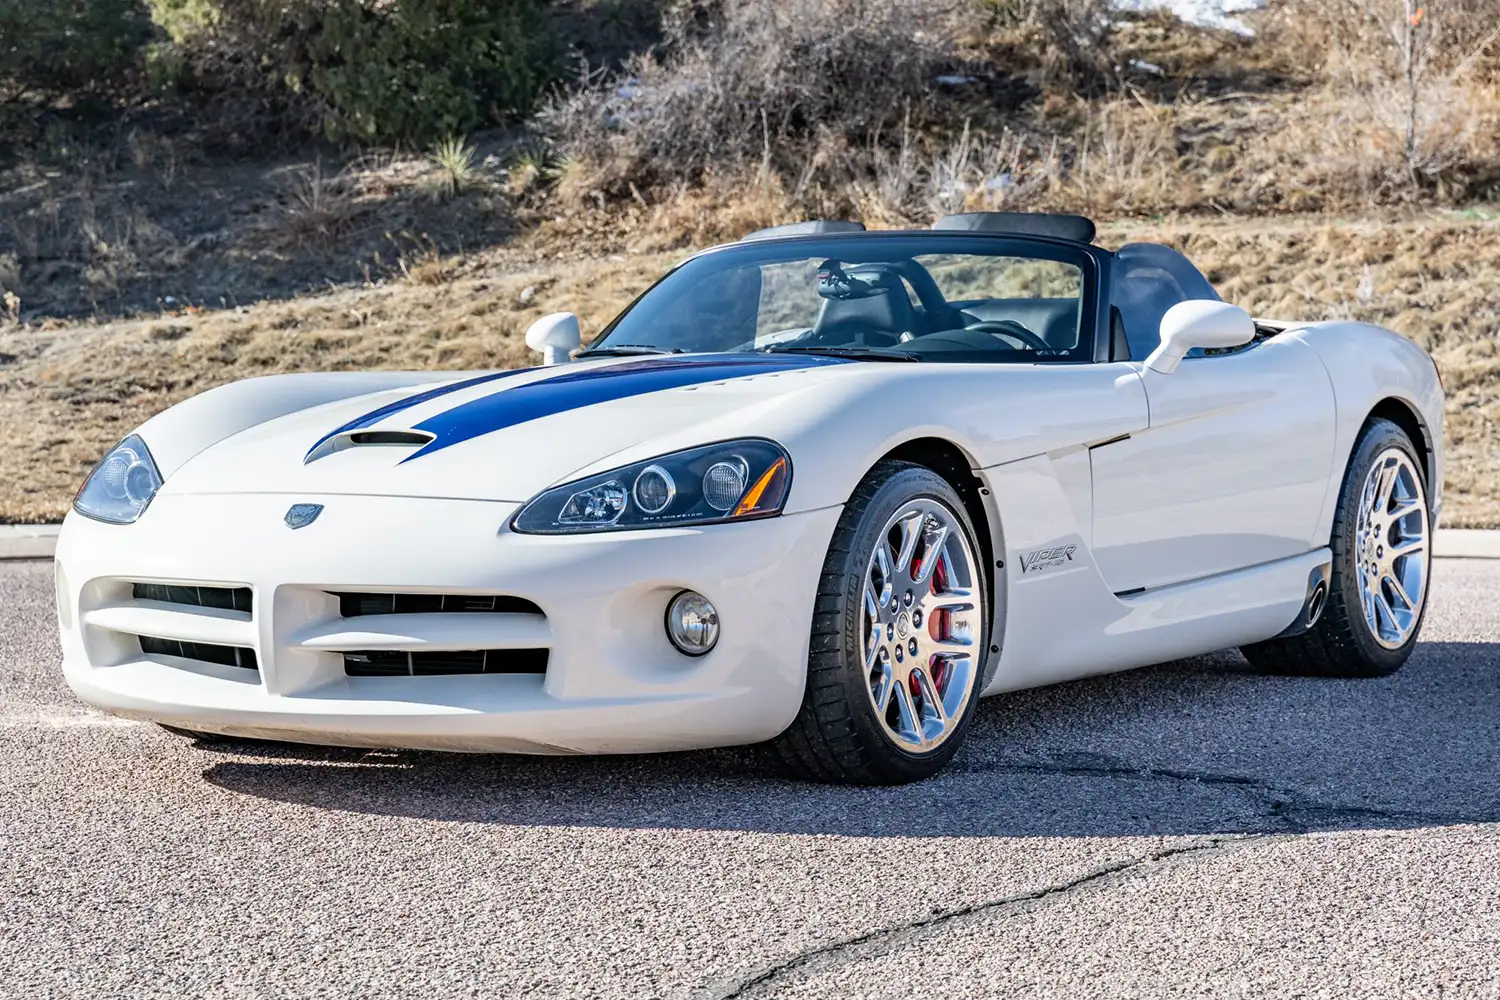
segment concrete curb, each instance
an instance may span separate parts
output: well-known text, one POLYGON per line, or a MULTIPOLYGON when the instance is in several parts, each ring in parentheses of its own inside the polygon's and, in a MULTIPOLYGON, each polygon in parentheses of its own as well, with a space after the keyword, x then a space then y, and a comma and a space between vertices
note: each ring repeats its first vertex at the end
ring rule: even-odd
POLYGON ((53 556, 61 524, 44 524, 40 525, 0 525, 0 560, 7 559, 48 558, 53 556))
MULTIPOLYGON (((9 559, 52 558, 60 525, 46 525, 0 525, 0 560, 9 559)), ((1439 529, 1436 533, 1433 548, 1434 556, 1440 558, 1465 558, 1500 559, 1500 530, 1439 529)))
POLYGON ((1438 558, 1467 558, 1500 559, 1500 530, 1448 529, 1439 529, 1435 534, 1433 545, 1433 555, 1438 558))

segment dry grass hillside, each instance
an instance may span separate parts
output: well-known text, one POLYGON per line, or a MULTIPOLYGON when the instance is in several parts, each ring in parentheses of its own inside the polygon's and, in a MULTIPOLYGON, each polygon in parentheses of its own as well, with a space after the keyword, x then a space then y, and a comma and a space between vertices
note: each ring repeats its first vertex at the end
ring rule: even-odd
MULTIPOLYGON (((527 363, 521 331, 543 312, 573 309, 593 331, 683 252, 795 217, 858 218, 873 226, 919 225, 956 209, 1078 210, 1105 221, 1104 244, 1144 238, 1176 244, 1207 270, 1227 298, 1276 318, 1355 317, 1389 325, 1433 351, 1448 392, 1449 524, 1500 526, 1500 327, 1500 0, 1273 0, 1245 16, 1254 34, 1192 27, 1163 12, 1127 13, 1110 0, 452 0, 481 27, 568 57, 502 106, 467 89, 455 63, 400 60, 425 86, 392 86, 391 73, 332 49, 288 48, 283 14, 331 30, 328 10, 360 8, 381 52, 447 51, 450 21, 397 16, 432 4, 153 2, 136 50, 105 80, 55 56, 56 45, 104 38, 55 19, 46 0, 21 0, 31 33, 0 71, 0 522, 55 520, 100 452, 151 413, 220 382, 276 372, 366 368, 484 368, 527 363), (437 138, 425 103, 434 93, 476 110, 437 138), (185 26, 166 14, 188 7, 275 13, 267 23, 210 17, 185 26), (382 87, 346 89, 344 71, 364 68, 382 87), (360 141, 329 125, 354 120, 375 128, 360 141), (504 12, 547 11, 527 33, 504 12), (311 69, 320 93, 287 87, 311 69)), ((99 0, 98 10, 144 11, 136 0, 99 0)), ((0 10, 0 36, 18 37, 0 10)))
MULTIPOLYGON (((515 366, 531 362, 521 338, 527 324, 545 312, 575 310, 591 333, 681 255, 681 250, 660 248, 680 219, 670 216, 603 221, 595 231, 580 221, 546 226, 504 250, 425 262, 403 280, 239 308, 79 325, 47 324, 0 328, 0 422, 7 440, 0 458, 0 521, 47 521, 59 518, 84 474, 105 448, 146 417, 183 398, 227 381, 278 372, 372 368, 466 369, 515 366), (606 256, 590 257, 578 247, 605 247, 606 256)), ((1433 213, 1397 219, 1333 221, 1320 217, 1286 217, 1273 220, 1200 219, 1106 225, 1099 242, 1112 246, 1139 238, 1181 247, 1208 272, 1225 297, 1260 315, 1284 318, 1352 317, 1391 326, 1431 350, 1440 364, 1448 393, 1448 525, 1500 526, 1500 298, 1500 221, 1474 213, 1433 213)), ((718 226, 769 221, 746 210, 718 226)))

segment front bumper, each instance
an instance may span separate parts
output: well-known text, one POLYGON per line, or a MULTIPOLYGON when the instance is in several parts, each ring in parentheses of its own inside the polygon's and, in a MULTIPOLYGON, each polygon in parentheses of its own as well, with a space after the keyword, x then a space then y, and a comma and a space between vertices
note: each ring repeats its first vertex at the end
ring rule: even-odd
POLYGON ((741 524, 572 536, 521 536, 506 528, 516 505, 454 500, 347 496, 163 494, 133 526, 104 525, 70 513, 57 547, 57 596, 66 680, 82 700, 113 713, 208 732, 322 744, 535 753, 647 752, 741 744, 772 738, 792 721, 802 698, 817 577, 840 510, 831 508, 741 524), (354 634, 366 648, 467 649, 476 631, 489 634, 489 644, 545 645, 546 673, 439 676, 347 676, 337 640, 354 634), (502 595, 529 599, 545 616, 437 614, 342 619, 333 591, 502 595), (664 634, 666 602, 683 588, 706 594, 719 610, 722 637, 713 651, 696 659, 677 653, 664 634), (136 582, 251 589, 249 612, 167 607, 131 597, 136 582), (253 649, 256 670, 142 652, 140 634, 253 649), (322 503, 325 512, 305 529, 289 530, 282 519, 293 502, 322 503))

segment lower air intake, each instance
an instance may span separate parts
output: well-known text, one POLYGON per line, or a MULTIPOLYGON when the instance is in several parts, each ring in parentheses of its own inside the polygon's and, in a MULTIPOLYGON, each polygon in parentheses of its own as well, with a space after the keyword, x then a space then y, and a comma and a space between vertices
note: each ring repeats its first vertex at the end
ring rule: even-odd
POLYGON ((146 636, 138 636, 142 654, 171 656, 183 659, 242 668, 253 671, 258 671, 258 661, 254 650, 248 648, 177 640, 146 636))
POLYGON ((499 674, 545 674, 549 651, 544 648, 425 652, 378 650, 345 652, 344 667, 347 676, 421 676, 499 674))
POLYGON ((340 616, 347 618, 386 614, 453 613, 472 612, 542 614, 540 607, 527 599, 501 595, 465 595, 414 593, 344 593, 333 593, 340 602, 340 616))

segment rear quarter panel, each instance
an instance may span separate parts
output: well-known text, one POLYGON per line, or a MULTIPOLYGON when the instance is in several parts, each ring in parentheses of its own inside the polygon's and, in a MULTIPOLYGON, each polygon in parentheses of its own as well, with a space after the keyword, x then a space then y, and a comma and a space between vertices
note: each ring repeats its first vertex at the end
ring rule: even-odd
POLYGON ((1374 408, 1388 398, 1404 403, 1418 416, 1426 440, 1413 443, 1427 451, 1429 497, 1435 521, 1441 506, 1444 470, 1443 447, 1444 395, 1434 363, 1422 348, 1399 334, 1374 325, 1341 321, 1311 324, 1296 331, 1295 335, 1309 345, 1326 367, 1333 387, 1336 407, 1335 464, 1317 525, 1318 537, 1329 538, 1342 482, 1359 433, 1374 408))

